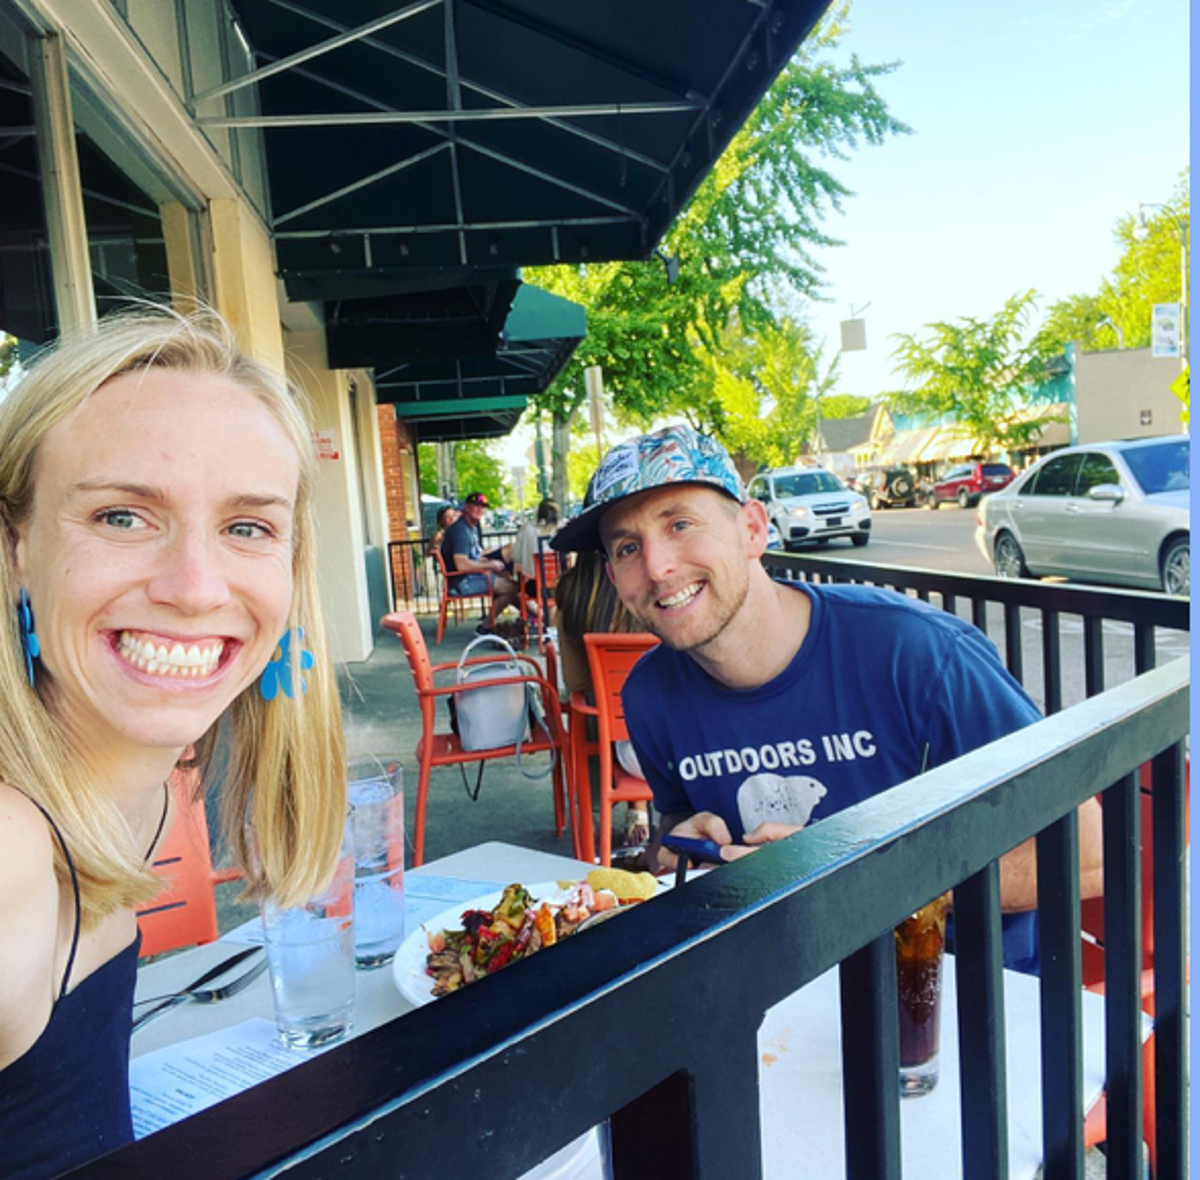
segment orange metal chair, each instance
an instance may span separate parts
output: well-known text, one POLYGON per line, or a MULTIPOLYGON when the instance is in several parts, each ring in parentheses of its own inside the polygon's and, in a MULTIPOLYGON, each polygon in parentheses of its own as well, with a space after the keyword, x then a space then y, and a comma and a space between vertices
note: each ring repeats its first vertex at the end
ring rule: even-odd
POLYGON ((214 870, 212 866, 208 826, 203 798, 197 795, 199 771, 176 770, 171 780, 175 814, 174 820, 153 861, 153 868, 168 880, 164 890, 137 912, 137 918, 142 937, 140 956, 149 956, 176 949, 215 941, 219 935, 214 886, 241 877, 238 869, 214 870))
MULTIPOLYGON (((471 687, 452 685, 437 687, 435 680, 436 674, 458 670, 457 662, 431 665, 423 635, 413 612, 401 611, 385 615, 381 624, 397 634, 405 650, 414 679, 422 721, 422 735, 416 751, 419 769, 415 819, 413 868, 422 864, 430 777, 433 767, 463 764, 516 756, 514 745, 481 751, 464 751, 457 734, 436 731, 436 704, 441 697, 512 683, 527 683, 539 688, 546 724, 551 736, 536 731, 522 747, 522 753, 554 751, 555 765, 552 774, 556 835, 561 836, 565 830, 567 787, 570 770, 567 764, 568 744, 557 691, 542 674, 542 669, 533 657, 517 656, 518 660, 530 666, 531 673, 517 677, 491 680, 471 687)), ((469 659, 468 664, 486 663, 495 657, 469 659)))
MULTIPOLYGON (((660 641, 650 634, 597 633, 584 636, 596 703, 595 708, 572 701, 572 728, 593 712, 597 718, 598 739, 594 749, 599 761, 599 863, 605 866, 611 865, 613 803, 650 802, 653 794, 646 781, 624 771, 613 757, 613 742, 628 740, 620 691, 629 672, 644 653, 660 641)), ((581 860, 595 860, 590 783, 586 761, 590 750, 586 737, 579 737, 573 749, 578 761, 575 765, 574 806, 579 822, 581 860)))
POLYGON ((552 591, 567 564, 566 556, 542 547, 535 557, 535 590, 532 595, 527 592, 527 579, 520 577, 520 611, 528 626, 536 618, 539 651, 545 652, 545 636, 552 597, 552 591), (537 604, 537 613, 534 617, 529 610, 529 603, 537 604))
POLYGON ((439 549, 434 549, 433 554, 440 574, 439 591, 439 617, 436 643, 441 644, 444 635, 449 609, 453 607, 456 621, 461 622, 464 616, 464 605, 477 599, 487 608, 490 624, 495 625, 495 603, 493 574, 485 571, 468 571, 452 572, 447 569, 443 555, 439 549), (455 578, 461 579, 469 574, 483 572, 488 584, 488 591, 475 594, 451 594, 451 588, 455 578))
MULTIPOLYGON (((1154 981, 1154 933, 1152 793, 1152 766, 1147 762, 1140 770, 1141 882, 1142 958, 1141 991, 1143 1010, 1153 1017, 1155 1010, 1154 981)), ((1104 897, 1085 899, 1081 904, 1081 924, 1083 931, 1092 937, 1082 942, 1082 979, 1086 990, 1102 994, 1105 990, 1104 913, 1104 897)), ((1146 1144, 1151 1176, 1157 1175, 1155 1106, 1155 1066, 1154 1037, 1153 1031, 1143 1044, 1143 1139, 1146 1144)), ((1086 1147, 1091 1147, 1107 1140, 1106 1099, 1103 1095, 1086 1114, 1084 1135, 1086 1147)), ((1190 798, 1190 758, 1185 763, 1185 793, 1190 798)), ((1185 803, 1185 837, 1190 843, 1190 810, 1185 803)))

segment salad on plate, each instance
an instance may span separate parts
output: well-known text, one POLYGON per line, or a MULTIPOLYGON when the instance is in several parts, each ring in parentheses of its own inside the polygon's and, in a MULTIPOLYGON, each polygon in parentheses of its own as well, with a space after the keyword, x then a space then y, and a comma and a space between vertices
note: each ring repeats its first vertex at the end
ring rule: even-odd
POLYGON ((575 934, 582 926, 654 897, 660 883, 649 873, 634 873, 617 869, 595 869, 582 881, 559 881, 551 888, 535 887, 540 896, 518 883, 507 885, 498 902, 489 908, 469 908, 462 912, 459 927, 427 930, 425 972, 433 981, 432 996, 444 996, 575 934))

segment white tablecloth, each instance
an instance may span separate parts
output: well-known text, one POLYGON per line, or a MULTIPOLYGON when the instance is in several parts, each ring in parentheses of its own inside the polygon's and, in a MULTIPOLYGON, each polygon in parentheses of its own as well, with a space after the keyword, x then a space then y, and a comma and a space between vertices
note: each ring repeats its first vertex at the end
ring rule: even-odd
MULTIPOLYGON (((768 1180, 785 1180, 796 1175, 796 1160, 803 1160, 805 1180, 841 1180, 844 1174, 838 974, 834 969, 768 1011, 759 1035, 764 1167, 768 1180)), ((1041 1161, 1041 1118, 1038 980, 1005 971, 1010 1175, 1015 1180, 1032 1179, 1041 1161)), ((940 1083, 932 1094, 901 1103, 904 1174, 950 1180, 960 1175, 958 1056, 953 963, 946 961, 940 1083)), ((582 876, 589 866, 568 859, 493 841, 430 863, 408 874, 412 893, 419 878, 450 878, 481 883, 479 892, 512 881, 534 882, 582 876)), ((272 1016, 269 982, 265 975, 239 996, 217 1005, 185 1005, 149 1025, 133 1038, 134 1057, 259 1016, 272 1016)), ((151 964, 140 973, 138 996, 150 996, 179 989, 232 951, 229 942, 219 942, 151 964)), ((409 1011, 413 1006, 396 991, 389 968, 357 973, 356 1032, 361 1033, 409 1011)), ((1103 1089, 1104 1051, 1103 1001, 1087 992, 1083 997, 1085 1106, 1094 1102, 1103 1089)), ((559 1180, 602 1180, 606 1172, 597 1136, 579 1142, 529 1176, 559 1180)))

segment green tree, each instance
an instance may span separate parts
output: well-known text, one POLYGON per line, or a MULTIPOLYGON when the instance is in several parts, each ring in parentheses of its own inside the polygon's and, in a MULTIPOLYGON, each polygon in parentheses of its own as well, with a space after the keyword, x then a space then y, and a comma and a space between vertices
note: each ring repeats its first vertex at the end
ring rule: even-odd
MULTIPOLYGON (((490 440, 472 439, 451 443, 458 495, 464 496, 474 491, 483 492, 492 504, 503 504, 510 496, 510 490, 505 483, 502 463, 490 454, 490 440)), ((441 496, 438 485, 436 443, 420 443, 418 450, 422 494, 441 496)))
POLYGON ((0 330, 0 399, 4 396, 7 391, 8 380, 17 362, 17 356, 18 342, 16 338, 0 330))
POLYGON ((1036 440, 1045 424, 1054 420, 1052 415, 1030 415, 1024 391, 1050 377, 1049 364, 1057 355, 1057 344, 1039 333, 1026 343, 1035 297, 1033 290, 1011 297, 996 315, 984 321, 970 317, 926 324, 926 335, 900 334, 892 338, 899 342, 893 356, 909 388, 891 398, 894 409, 934 417, 951 416, 970 431, 986 452, 996 449, 1018 450, 1036 440))
POLYGON ((843 160, 862 143, 874 144, 909 129, 892 117, 874 84, 896 66, 834 63, 828 55, 845 34, 849 3, 845 0, 830 10, 753 111, 667 234, 663 249, 679 260, 678 278, 671 286, 660 261, 527 270, 526 279, 584 304, 588 311, 589 333, 557 381, 538 400, 554 419, 555 493, 565 495, 570 424, 586 400, 583 369, 600 364, 617 419, 639 427, 670 413, 730 428, 735 419, 746 437, 757 435, 753 424, 738 417, 755 402, 738 383, 752 377, 727 371, 714 359, 732 322, 752 338, 775 326, 788 310, 820 292, 822 269, 813 254, 815 248, 840 244, 821 227, 825 217, 852 194, 825 165, 831 160, 843 160))
POLYGON ((1113 234, 1122 251, 1111 275, 1102 280, 1098 293, 1073 295, 1050 306, 1042 331, 1045 339, 1061 348, 1071 341, 1079 341, 1086 352, 1100 349, 1148 347, 1151 339, 1153 304, 1179 302, 1183 275, 1183 249, 1190 241, 1190 210, 1189 173, 1186 169, 1180 174, 1175 191, 1163 209, 1136 217, 1131 214, 1118 218, 1113 234))

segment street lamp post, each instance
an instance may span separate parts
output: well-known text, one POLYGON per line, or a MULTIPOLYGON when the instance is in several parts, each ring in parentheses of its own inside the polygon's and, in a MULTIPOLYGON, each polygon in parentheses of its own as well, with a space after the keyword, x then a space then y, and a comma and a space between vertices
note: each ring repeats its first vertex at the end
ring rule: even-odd
POLYGON ((1147 226, 1145 209, 1157 209, 1171 220, 1175 227, 1179 237, 1181 250, 1180 277, 1181 286, 1180 303, 1180 342, 1181 368, 1187 368, 1189 363, 1189 323, 1188 248, 1189 226, 1170 208, 1164 204, 1141 202, 1139 206, 1140 224, 1144 230, 1147 226))

